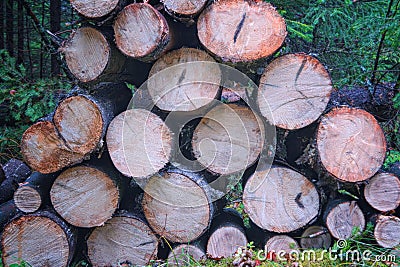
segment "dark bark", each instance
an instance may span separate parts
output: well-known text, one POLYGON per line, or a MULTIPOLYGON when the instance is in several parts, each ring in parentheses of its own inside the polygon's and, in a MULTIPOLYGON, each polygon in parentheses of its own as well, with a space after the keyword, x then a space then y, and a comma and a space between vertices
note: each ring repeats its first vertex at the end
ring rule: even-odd
POLYGON ((0 229, 4 229, 3 228, 17 213, 17 208, 13 200, 10 200, 0 205, 0 229))
MULTIPOLYGON (((60 28, 61 14, 61 1, 59 0, 51 0, 50 3, 50 30, 52 33, 56 33, 60 31, 61 27, 60 28)), ((56 76, 60 74, 60 66, 57 59, 58 55, 53 53, 51 56, 51 72, 52 76, 56 76)))
POLYGON ((14 55, 14 39, 13 14, 13 7, 14 1, 12 0, 8 0, 6 3, 6 15, 7 13, 6 20, 6 47, 11 57, 15 56, 14 55))
POLYGON ((27 165, 21 161, 12 159, 3 166, 3 170, 6 178, 4 182, 1 184, 0 189, 1 194, 0 197, 0 203, 6 202, 12 198, 15 191, 18 187, 18 184, 24 182, 31 172, 27 165))

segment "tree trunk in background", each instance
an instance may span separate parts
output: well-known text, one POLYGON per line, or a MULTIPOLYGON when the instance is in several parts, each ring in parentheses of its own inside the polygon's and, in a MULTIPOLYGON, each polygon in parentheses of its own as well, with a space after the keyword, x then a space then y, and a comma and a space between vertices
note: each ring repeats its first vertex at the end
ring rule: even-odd
MULTIPOLYGON (((42 78, 43 78, 44 62, 44 45, 42 41, 40 44, 40 64, 39 62, 40 73, 39 77, 42 78)), ((42 2, 41 13, 41 23, 43 27, 44 25, 45 11, 45 2, 42 2)))
POLYGON ((4 0, 0 0, 0 49, 4 49, 5 45, 4 47, 4 0))
MULTIPOLYGON (((61 14, 61 1, 59 0, 51 0, 50 3, 50 30, 52 33, 56 33, 60 31, 61 27, 60 28, 61 14)), ((52 54, 51 57, 51 75, 54 76, 58 76, 60 73, 60 67, 57 61, 58 54, 52 54)))
POLYGON ((21 2, 19 1, 18 0, 17 9, 17 28, 18 32, 17 47, 17 62, 16 60, 17 65, 22 64, 24 61, 24 21, 23 6, 21 2))
POLYGON ((10 55, 10 56, 14 56, 14 41, 13 36, 14 32, 13 23, 13 5, 14 1, 12 0, 8 0, 6 3, 6 15, 7 13, 6 20, 6 47, 10 55))

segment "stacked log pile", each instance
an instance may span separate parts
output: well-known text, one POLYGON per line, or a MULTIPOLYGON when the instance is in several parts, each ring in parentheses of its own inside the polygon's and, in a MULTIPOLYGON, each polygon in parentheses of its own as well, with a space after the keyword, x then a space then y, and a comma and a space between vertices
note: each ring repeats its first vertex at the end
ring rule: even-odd
POLYGON ((2 259, 6 267, 22 258, 33 266, 68 266, 75 257, 87 257, 93 266, 145 265, 148 261, 163 257, 161 244, 169 243, 174 248, 167 257, 176 264, 183 263, 176 257, 178 253, 193 254, 194 259, 228 257, 249 241, 249 231, 263 231, 258 245, 268 250, 288 250, 303 248, 328 248, 333 239, 349 238, 355 226, 364 229, 367 221, 374 217, 376 242, 383 247, 392 248, 399 244, 399 227, 400 181, 394 174, 380 172, 386 153, 385 136, 374 116, 358 107, 327 107, 333 89, 329 74, 323 64, 314 57, 301 53, 272 57, 284 43, 286 36, 286 23, 272 5, 261 0, 177 1, 164 0, 159 3, 129 3, 121 0, 93 1, 70 0, 72 5, 88 23, 77 29, 59 48, 78 86, 60 101, 54 112, 31 126, 23 135, 21 149, 25 161, 34 172, 19 166, 3 166, 4 174, 0 173, 1 193, 0 219, 2 259), (236 183, 243 183, 243 204, 254 228, 246 229, 241 218, 223 209, 225 192, 232 187, 231 178, 236 183), (303 129, 311 129, 306 146, 301 145, 302 156, 296 161, 274 156, 274 147, 290 151, 299 144, 290 135, 301 134, 303 129), (248 84, 239 83, 226 72, 234 67, 254 78, 260 78, 258 86, 248 78, 248 84), (128 86, 132 81, 137 88, 133 96, 128 86), (279 134, 275 140, 275 125, 279 134), (341 196, 340 191, 351 192, 341 196), (147 83, 134 83, 148 79, 147 83), (215 63, 227 65, 226 69, 215 63))

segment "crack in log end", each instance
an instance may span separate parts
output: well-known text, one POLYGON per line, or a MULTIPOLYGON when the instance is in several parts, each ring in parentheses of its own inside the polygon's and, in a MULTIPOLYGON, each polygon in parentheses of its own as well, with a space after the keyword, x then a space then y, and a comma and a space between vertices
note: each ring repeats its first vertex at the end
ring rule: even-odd
POLYGON ((246 12, 245 12, 242 17, 241 20, 238 25, 234 34, 234 43, 236 43, 238 36, 244 24, 244 22, 246 18, 246 12))
POLYGON ((177 83, 177 85, 181 84, 185 78, 186 74, 186 69, 184 69, 181 74, 177 83))
POLYGON ((303 209, 305 208, 304 206, 300 201, 300 199, 302 195, 301 191, 300 193, 298 193, 295 199, 296 204, 301 208, 303 209))
POLYGON ((299 77, 304 68, 304 67, 307 62, 307 58, 304 58, 300 67, 297 73, 296 74, 295 80, 295 84, 296 86, 299 77))

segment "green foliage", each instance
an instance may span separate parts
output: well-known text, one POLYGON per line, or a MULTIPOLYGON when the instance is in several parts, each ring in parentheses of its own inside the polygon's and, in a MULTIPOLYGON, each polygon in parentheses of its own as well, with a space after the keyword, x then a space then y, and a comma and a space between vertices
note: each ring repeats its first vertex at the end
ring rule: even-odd
POLYGON ((59 94, 66 91, 67 84, 58 79, 40 79, 35 81, 31 81, 26 78, 26 71, 23 65, 16 66, 16 62, 15 58, 10 57, 5 50, 0 50, 0 106, 2 106, 9 111, 5 115, 5 122, 12 122, 31 123, 51 112, 55 107, 55 95, 59 94))
POLYGON ((400 152, 395 150, 390 150, 392 151, 388 151, 386 157, 384 164, 385 169, 386 168, 389 168, 393 163, 400 162, 400 152))
POLYGON ((20 125, 18 126, 0 126, 0 162, 4 163, 12 158, 22 159, 20 152, 20 140, 23 133, 29 126, 27 125, 20 125))
POLYGON ((389 82, 396 81, 399 70, 398 63, 400 59, 400 10, 399 1, 395 1, 389 13, 388 10, 389 0, 368 1, 336 0, 291 1, 287 0, 281 1, 273 0, 272 2, 280 11, 287 21, 288 40, 283 50, 284 53, 293 52, 304 52, 313 53, 328 67, 335 85, 340 87, 344 85, 360 84, 369 84, 374 70, 374 63, 377 56, 379 65, 376 71, 376 80, 389 82), (381 52, 377 54, 378 47, 384 33, 385 35, 381 52))

